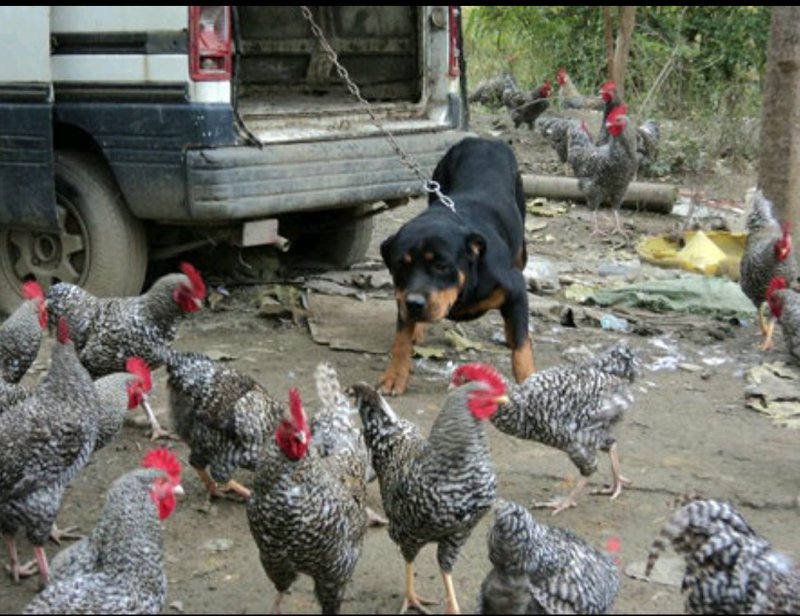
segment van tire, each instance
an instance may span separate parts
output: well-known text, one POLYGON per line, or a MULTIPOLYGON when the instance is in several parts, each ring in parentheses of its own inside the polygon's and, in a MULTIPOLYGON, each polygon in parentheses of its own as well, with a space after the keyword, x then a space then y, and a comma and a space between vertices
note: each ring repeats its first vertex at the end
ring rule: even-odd
POLYGON ((56 282, 63 281, 75 284, 98 296, 130 296, 141 292, 147 266, 147 241, 144 225, 129 212, 115 180, 104 161, 95 155, 76 151, 56 151, 55 156, 55 187, 60 231, 56 235, 19 229, 5 229, 0 232, 0 312, 11 313, 21 302, 21 282, 34 278, 46 289, 56 282))

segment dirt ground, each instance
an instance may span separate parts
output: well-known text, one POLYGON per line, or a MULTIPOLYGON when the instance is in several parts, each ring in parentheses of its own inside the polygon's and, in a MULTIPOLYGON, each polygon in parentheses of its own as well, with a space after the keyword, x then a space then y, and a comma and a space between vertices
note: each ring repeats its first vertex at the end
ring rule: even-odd
MULTIPOLYGON (((605 497, 584 495, 576 508, 552 518, 545 510, 535 513, 542 521, 569 528, 602 549, 612 535, 621 538, 621 590, 613 611, 623 613, 658 613, 683 611, 673 552, 664 554, 664 584, 631 577, 647 556, 648 547, 669 514, 675 498, 690 492, 733 501, 756 530, 789 554, 800 556, 798 507, 800 454, 798 434, 744 407, 744 371, 764 361, 787 358, 779 331, 776 350, 766 353, 756 350, 758 328, 752 318, 734 322, 698 316, 638 313, 624 315, 636 321, 633 333, 609 332, 597 326, 565 327, 546 305, 532 316, 537 365, 540 369, 570 361, 587 348, 593 352, 624 336, 645 366, 635 386, 636 401, 617 431, 624 474, 635 482, 615 503, 605 497)), ((347 343, 358 350, 338 350, 317 341, 302 314, 295 325, 291 319, 259 316, 256 307, 265 285, 227 286, 231 293, 214 310, 205 310, 182 322, 177 347, 215 353, 266 385, 277 396, 285 396, 290 385, 297 385, 314 408, 313 371, 319 360, 332 361, 345 385, 358 380, 376 382, 387 361, 394 320, 389 310, 391 291, 383 286, 361 303, 338 294, 342 314, 365 314, 380 305, 386 318, 369 322, 354 316, 347 343)), ((168 596, 165 612, 260 613, 270 609, 275 593, 260 565, 243 505, 220 499, 209 504, 197 475, 187 470, 183 483, 187 493, 165 525, 168 596)), ((562 287, 556 294, 531 296, 535 307, 542 302, 578 306, 563 295, 571 281, 611 284, 616 277, 598 277, 599 264, 615 261, 627 262, 635 258, 632 244, 621 246, 590 235, 590 211, 578 204, 551 218, 534 217, 527 246, 531 261, 546 260, 558 267, 562 287)), ((481 343, 485 350, 458 352, 447 346, 443 333, 454 325, 446 321, 433 327, 426 345, 445 348, 446 359, 419 359, 408 395, 390 401, 398 413, 428 431, 445 394, 448 370, 458 361, 480 359, 494 363, 510 377, 509 354, 501 347, 502 321, 495 313, 460 327, 470 340, 481 343)), ((525 503, 567 493, 579 475, 563 452, 503 435, 487 425, 500 497, 525 503)), ((120 439, 98 454, 68 489, 58 520, 60 526, 76 525, 88 532, 102 509, 105 492, 112 480, 136 465, 150 444, 142 427, 126 426, 120 439)), ((370 529, 342 608, 345 613, 394 613, 400 608, 403 588, 403 560, 384 529, 370 529)), ((479 585, 489 569, 485 536, 492 518, 489 514, 479 525, 459 557, 453 576, 463 611, 473 611, 479 585)), ((506 130, 494 133, 511 140, 525 173, 556 171, 554 154, 528 129, 506 130)), ((360 271, 378 280, 387 276, 377 254, 380 241, 425 206, 420 202, 379 215, 367 265, 360 271)), ((740 202, 753 177, 721 174, 707 180, 705 198, 740 202)), ((435 546, 429 545, 416 560, 419 592, 430 597, 444 597, 435 561, 435 546)), ((35 578, 16 586, 5 576, 0 581, 0 613, 21 611, 37 590, 35 578)), ((679 217, 625 211, 636 235, 668 231, 682 222, 679 217)), ((284 602, 284 613, 319 612, 309 579, 301 579, 284 602)), ((156 373, 154 407, 167 412, 164 369, 156 373)), ((602 456, 591 485, 601 486, 610 476, 607 458, 602 456)), ((489 134, 496 118, 478 117, 473 127, 489 134)), ((643 265, 634 276, 672 275, 643 265)), ((372 505, 380 508, 377 482, 368 486, 372 505)), ((186 445, 177 441, 174 446, 183 463, 189 458, 186 445)), ((21 557, 31 557, 30 545, 20 536, 21 557)), ((236 479, 251 484, 249 473, 242 470, 236 479)), ((312 292, 307 297, 312 311, 319 296, 312 292)), ((354 274, 337 272, 339 282, 354 274)), ((50 544, 48 554, 51 558, 59 548, 50 544)))

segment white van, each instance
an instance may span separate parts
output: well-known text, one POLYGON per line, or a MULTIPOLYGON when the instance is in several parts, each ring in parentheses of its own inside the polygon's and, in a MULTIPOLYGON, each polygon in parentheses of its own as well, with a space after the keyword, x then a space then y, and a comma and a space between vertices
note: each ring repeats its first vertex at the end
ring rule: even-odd
MULTIPOLYGON (((314 249, 343 266, 362 258, 369 243, 373 220, 367 215, 377 202, 397 203, 422 191, 422 184, 342 80, 331 57, 299 6, 0 6, 0 212, 0 310, 9 311, 19 303, 20 282, 34 277, 46 286, 60 280, 76 283, 99 295, 130 295, 141 291, 148 259, 175 255, 208 242, 229 242, 244 246, 266 244, 289 238, 293 250, 314 249)), ((447 148, 465 136, 466 118, 458 6, 331 6, 311 8, 311 15, 381 125, 393 133, 400 148, 428 174, 447 148)))

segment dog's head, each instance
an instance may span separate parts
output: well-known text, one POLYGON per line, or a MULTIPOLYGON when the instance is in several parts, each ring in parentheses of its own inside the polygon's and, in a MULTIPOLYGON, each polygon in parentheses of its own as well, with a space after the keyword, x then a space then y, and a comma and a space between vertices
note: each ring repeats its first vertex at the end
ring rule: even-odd
POLYGON ((400 320, 434 322, 446 317, 458 299, 467 281, 469 272, 486 252, 486 241, 480 234, 470 231, 456 221, 423 214, 405 224, 398 232, 385 240, 381 245, 381 254, 393 277, 400 320))

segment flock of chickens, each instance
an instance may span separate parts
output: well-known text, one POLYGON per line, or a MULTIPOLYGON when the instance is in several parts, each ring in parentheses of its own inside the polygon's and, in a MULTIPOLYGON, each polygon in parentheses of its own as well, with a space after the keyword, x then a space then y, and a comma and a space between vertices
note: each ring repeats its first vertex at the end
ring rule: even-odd
MULTIPOLYGON (((141 406, 149 417, 153 439, 168 436, 150 409, 151 371, 162 366, 167 370, 171 427, 190 449, 189 462, 211 495, 232 494, 245 501, 248 521, 265 573, 278 591, 274 611, 299 574, 311 576, 322 613, 338 613, 371 523, 386 524, 406 563, 403 611, 429 604, 415 590, 414 561, 422 546, 435 542, 448 613, 461 611, 451 576, 460 551, 481 519, 492 510, 495 518, 489 534, 487 572, 476 601, 481 613, 604 613, 611 609, 620 584, 614 544, 602 551, 569 531, 542 524, 521 504, 499 500, 486 431, 486 421, 502 432, 563 450, 582 474, 570 495, 530 506, 551 508, 554 515, 576 505, 598 465, 597 451, 608 452, 612 474, 610 488, 597 491, 616 499, 630 481, 621 474, 614 428, 633 402, 630 387, 637 374, 637 358, 622 342, 582 362, 538 371, 520 384, 508 384, 492 366, 476 363, 459 366, 451 376, 450 389, 426 438, 413 423, 398 416, 377 389, 363 382, 342 388, 333 365, 320 363, 313 377, 320 408, 309 414, 297 388, 277 397, 249 376, 202 354, 172 348, 181 318, 202 308, 206 294, 203 277, 187 262, 178 273, 161 277, 141 297, 100 299, 73 285, 59 282, 45 293, 34 281, 24 285, 25 302, 0 327, 0 525, 9 553, 8 571, 15 582, 38 573, 42 588, 25 612, 158 613, 164 606, 167 588, 161 521, 172 515, 182 491, 180 461, 165 447, 146 453, 140 469, 130 471, 112 483, 95 529, 48 562, 42 545, 50 538, 60 540, 70 533, 55 526, 65 488, 97 451, 117 438, 127 411, 141 406), (36 385, 27 388, 19 383, 38 354, 47 326, 57 335, 48 371, 36 385), (366 485, 377 478, 386 520, 366 506, 366 485), (36 557, 32 563, 21 563, 15 537, 23 529, 36 557), (250 488, 231 479, 240 467, 254 472, 250 488)), ((800 609, 800 568, 762 539, 728 503, 688 498, 664 527, 649 553, 648 573, 667 544, 685 557, 686 610, 697 613, 796 612, 800 609)), ((800 357, 800 303, 793 287, 798 276, 789 231, 777 221, 768 200, 756 193, 740 284, 760 311, 764 303, 783 328, 791 353, 800 357)), ((569 124, 568 159, 583 140, 593 153, 624 150, 635 168, 635 148, 619 137, 626 131, 624 104, 607 110, 608 143, 598 150, 580 124, 569 124)), ((763 331, 769 345, 772 318, 762 317, 763 331)))
POLYGON ((602 203, 613 207, 615 225, 612 233, 626 235, 618 214, 627 190, 641 165, 655 159, 660 138, 660 126, 653 120, 647 120, 635 128, 630 122, 627 107, 620 97, 616 84, 611 80, 602 84, 598 98, 581 96, 563 67, 556 75, 562 109, 600 109, 603 114, 599 135, 595 140, 584 121, 574 118, 543 115, 550 105, 552 86, 549 80, 528 92, 521 92, 512 76, 508 74, 479 86, 469 99, 496 107, 499 100, 508 110, 516 128, 523 124, 538 131, 553 147, 562 163, 568 163, 579 181, 578 185, 593 213, 593 235, 601 234, 596 212, 602 203))

